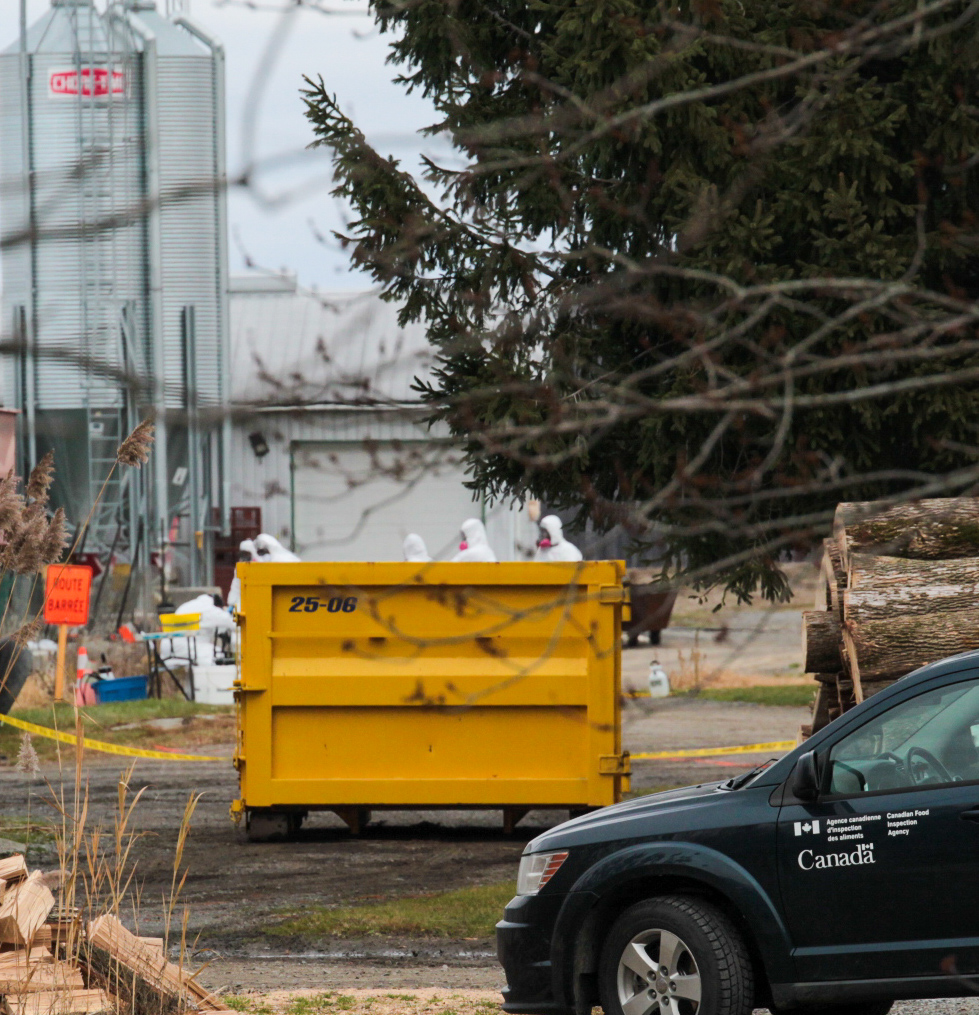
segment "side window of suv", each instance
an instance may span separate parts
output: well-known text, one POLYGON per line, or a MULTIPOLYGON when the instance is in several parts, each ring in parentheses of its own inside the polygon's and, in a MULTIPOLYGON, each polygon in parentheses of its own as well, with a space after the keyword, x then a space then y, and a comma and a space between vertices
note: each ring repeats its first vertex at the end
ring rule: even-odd
POLYGON ((900 703, 871 720, 835 744, 829 752, 828 792, 832 795, 849 795, 919 787, 933 787, 950 783, 979 781, 979 678, 930 691, 900 703))

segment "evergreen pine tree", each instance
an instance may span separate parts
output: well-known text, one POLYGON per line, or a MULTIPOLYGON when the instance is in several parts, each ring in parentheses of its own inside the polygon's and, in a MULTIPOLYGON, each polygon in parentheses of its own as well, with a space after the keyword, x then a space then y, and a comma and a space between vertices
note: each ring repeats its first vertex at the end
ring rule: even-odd
POLYGON ((785 547, 805 545, 823 533, 837 500, 968 491, 976 483, 979 353, 970 302, 979 295, 977 236, 979 137, 979 17, 967 0, 684 0, 676 5, 613 0, 371 0, 405 88, 428 95, 468 169, 451 172, 430 162, 419 180, 373 150, 321 81, 310 80, 305 100, 318 143, 333 148, 337 190, 356 212, 347 238, 352 256, 401 307, 402 321, 423 319, 440 356, 435 383, 423 388, 435 419, 445 420, 466 447, 474 487, 491 498, 535 496, 666 548, 664 564, 718 577, 740 596, 785 592, 775 561, 785 547))

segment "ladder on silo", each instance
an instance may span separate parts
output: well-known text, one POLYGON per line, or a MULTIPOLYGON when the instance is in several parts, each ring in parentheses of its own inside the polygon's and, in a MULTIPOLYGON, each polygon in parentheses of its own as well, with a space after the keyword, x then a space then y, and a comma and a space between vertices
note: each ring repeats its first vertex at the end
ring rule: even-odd
MULTIPOLYGON (((106 556, 114 549, 132 562, 136 526, 144 507, 141 485, 131 469, 115 466, 117 448, 134 424, 133 409, 137 394, 127 385, 132 376, 142 376, 145 371, 137 335, 136 311, 129 300, 121 301, 116 286, 118 279, 129 274, 121 263, 117 229, 103 226, 129 211, 126 194, 118 194, 115 175, 118 145, 127 138, 127 123, 114 105, 111 81, 109 98, 84 100, 79 88, 78 109, 82 170, 78 188, 80 204, 79 219, 83 227, 94 227, 82 246, 82 273, 85 305, 83 346, 87 357, 88 501, 91 512, 85 543, 87 549, 106 556), (120 374, 108 380, 114 370, 120 374)), ((126 65, 127 39, 113 30, 106 36, 108 70, 126 65)), ((83 55, 76 51, 76 62, 80 68, 83 55)))
POLYGON ((91 515, 85 547, 95 552, 106 551, 115 541, 128 550, 130 542, 128 513, 125 509, 127 488, 131 471, 115 465, 117 448, 126 435, 122 431, 121 412, 115 409, 90 409, 88 413, 88 437, 91 515))
POLYGON ((144 359, 140 352, 134 305, 123 306, 120 316, 118 334, 120 345, 119 359, 122 370, 120 385, 122 408, 88 409, 88 429, 90 504, 94 504, 88 537, 90 547, 98 552, 115 548, 123 558, 134 564, 136 532, 141 519, 145 514, 145 493, 137 470, 115 464, 118 447, 139 421, 140 379, 146 376, 144 359))

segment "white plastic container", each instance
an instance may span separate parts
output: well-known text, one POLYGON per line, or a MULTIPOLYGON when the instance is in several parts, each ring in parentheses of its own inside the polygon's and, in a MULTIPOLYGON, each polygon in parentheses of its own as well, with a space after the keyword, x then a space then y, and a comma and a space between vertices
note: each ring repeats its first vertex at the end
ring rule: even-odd
POLYGON ((671 692, 670 684, 668 675, 658 662, 655 660, 651 662, 648 675, 648 685, 650 697, 653 698, 668 697, 671 692))
POLYGON ((220 705, 233 705, 234 701, 232 685, 236 677, 236 667, 232 665, 195 665, 193 669, 194 691, 196 701, 203 704, 220 705))

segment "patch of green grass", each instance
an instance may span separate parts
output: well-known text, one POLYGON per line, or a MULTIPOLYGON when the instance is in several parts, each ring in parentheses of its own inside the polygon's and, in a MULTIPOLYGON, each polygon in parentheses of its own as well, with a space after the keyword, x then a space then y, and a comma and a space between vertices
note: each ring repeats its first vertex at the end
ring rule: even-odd
POLYGON ((223 995, 223 1001, 228 1008, 251 1015, 275 1015, 274 1008, 262 998, 236 994, 223 995))
POLYGON ((251 1006, 247 998, 241 995, 224 994, 222 998, 223 1003, 229 1008, 241 1012, 246 1012, 250 1011, 251 1006))
POLYGON ((348 906, 336 908, 310 907, 270 929, 271 933, 285 936, 353 938, 383 936, 408 936, 450 938, 484 938, 490 936, 506 905, 515 893, 514 883, 501 884, 462 889, 436 894, 409 897, 358 906, 348 906))
POLYGON ((337 997, 336 992, 321 992, 313 995, 301 996, 291 996, 284 1009, 285 1015, 316 1015, 332 1008, 337 997))
POLYGON ((59 828, 55 824, 19 816, 6 816, 0 822, 0 836, 19 842, 34 845, 56 843, 59 828))
POLYGON ((807 706, 812 703, 816 689, 814 684, 805 684, 801 685, 763 685, 739 688, 724 688, 706 689, 700 692, 700 697, 716 701, 736 701, 773 706, 807 706))
MULTIPOLYGON (((91 718, 94 727, 96 722, 103 727, 152 719, 182 717, 208 713, 233 712, 233 706, 207 705, 178 698, 148 699, 114 702, 85 707, 82 711, 91 718)), ((74 724, 74 707, 67 704, 59 704, 45 707, 13 710, 11 714, 15 717, 40 725, 51 727, 56 725, 59 729, 72 729, 74 724)))
MULTIPOLYGON (((181 730, 163 731, 149 727, 114 731, 113 726, 144 722, 151 719, 192 717, 205 714, 231 716, 234 706, 218 706, 189 702, 181 698, 166 698, 116 702, 86 707, 82 710, 84 733, 89 738, 130 746, 149 746, 162 740, 179 742, 183 734, 181 730)), ((74 708, 67 703, 42 707, 12 710, 11 716, 38 725, 74 733, 74 708)), ((11 726, 0 725, 0 753, 12 761, 16 758, 23 732, 11 726)), ((39 757, 47 759, 57 756, 56 742, 36 734, 32 740, 39 757)), ((214 721, 215 733, 222 725, 222 721, 214 721)), ((62 751, 74 749, 68 745, 61 745, 62 751)), ((199 727, 193 739, 200 739, 199 727)))

